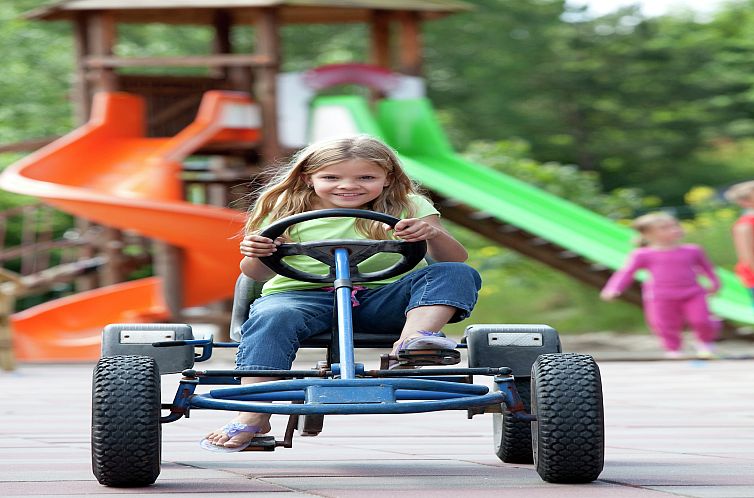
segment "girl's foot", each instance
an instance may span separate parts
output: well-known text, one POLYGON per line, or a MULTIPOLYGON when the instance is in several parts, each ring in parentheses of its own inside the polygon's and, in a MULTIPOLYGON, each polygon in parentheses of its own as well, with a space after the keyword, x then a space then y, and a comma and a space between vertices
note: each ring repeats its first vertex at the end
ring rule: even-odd
POLYGON ((452 350, 456 348, 458 344, 454 340, 447 338, 443 332, 437 332, 421 330, 400 342, 394 349, 393 353, 410 350, 452 350))
POLYGON ((397 343, 390 355, 394 357, 400 357, 404 361, 391 360, 388 369, 405 368, 413 368, 418 365, 447 365, 460 363, 460 353, 455 350, 457 342, 446 337, 445 333, 421 330, 397 343), (413 361, 408 361, 409 356, 415 357, 413 361))
POLYGON ((669 350, 664 353, 665 358, 670 359, 678 359, 682 357, 682 352, 677 350, 669 350))
POLYGON ((229 449, 240 449, 245 448, 256 435, 268 433, 271 429, 269 422, 270 415, 265 414, 247 413, 241 413, 230 422, 221 428, 211 432, 205 437, 206 444, 212 445, 229 449))

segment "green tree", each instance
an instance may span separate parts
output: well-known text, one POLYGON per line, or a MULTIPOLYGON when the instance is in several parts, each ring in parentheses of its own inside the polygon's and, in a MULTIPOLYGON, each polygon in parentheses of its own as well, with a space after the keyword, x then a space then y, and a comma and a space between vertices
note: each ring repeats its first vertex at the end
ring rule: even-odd
POLYGON ((0 3, 0 53, 4 53, 4 62, 0 76, 0 144, 27 139, 58 135, 69 129, 72 123, 72 110, 67 97, 72 78, 73 54, 70 26, 64 23, 36 23, 23 18, 21 14, 40 3, 28 0, 15 0, 0 3))

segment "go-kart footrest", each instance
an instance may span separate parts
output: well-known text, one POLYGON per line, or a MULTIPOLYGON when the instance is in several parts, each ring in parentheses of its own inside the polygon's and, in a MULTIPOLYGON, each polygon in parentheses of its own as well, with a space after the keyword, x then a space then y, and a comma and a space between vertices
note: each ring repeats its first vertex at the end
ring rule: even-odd
POLYGON ((399 351, 396 355, 399 364, 409 366, 453 365, 460 363, 461 357, 459 350, 449 349, 427 349, 425 350, 407 350, 399 351))
POLYGON ((274 451, 278 445, 276 441, 274 436, 259 436, 252 439, 251 444, 242 451, 274 451))

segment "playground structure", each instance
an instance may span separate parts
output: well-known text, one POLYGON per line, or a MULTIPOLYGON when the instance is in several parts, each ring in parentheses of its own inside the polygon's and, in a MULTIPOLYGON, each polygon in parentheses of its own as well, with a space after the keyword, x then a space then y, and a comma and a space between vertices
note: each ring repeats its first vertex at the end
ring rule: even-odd
MULTIPOLYGON (((313 139, 362 131, 382 138, 398 151, 409 173, 429 191, 445 218, 593 286, 601 286, 631 248, 631 231, 607 219, 516 180, 460 158, 452 150, 422 92, 420 22, 470 8, 467 4, 450 0, 407 0, 399 6, 376 0, 347 2, 247 1, 194 1, 190 7, 158 0, 137 2, 69 0, 33 11, 29 17, 45 21, 64 20, 73 22, 77 55, 74 100, 80 128, 11 166, 0 178, 1 188, 41 198, 51 205, 107 228, 99 238, 111 252, 97 267, 110 276, 99 283, 106 285, 28 309, 11 317, 15 354, 22 361, 94 360, 99 356, 99 332, 105 324, 124 321, 213 321, 225 325, 237 270, 237 239, 244 214, 227 207, 248 192, 263 168, 313 139), (281 26, 287 23, 368 22, 371 35, 370 64, 347 64, 295 74, 281 74, 281 26), (214 51, 211 55, 176 57, 125 57, 117 55, 117 28, 121 23, 209 24, 214 30, 214 51), (129 259, 115 249, 134 233, 155 241, 155 277, 127 282, 129 259), (366 99, 354 96, 316 97, 317 90, 347 83, 365 84, 374 91, 373 111, 366 99), (123 68, 207 67, 210 73, 205 77, 125 73, 123 68), (253 24, 256 38, 254 53, 243 53, 231 43, 233 27, 253 24), (200 187, 203 205, 187 202, 188 183, 200 187), (201 171, 194 170, 189 157, 210 157, 201 171)), ((712 301, 713 310, 726 319, 754 323, 749 298, 731 274, 721 270, 723 289, 712 301)), ((636 288, 624 298, 639 303, 636 288)))

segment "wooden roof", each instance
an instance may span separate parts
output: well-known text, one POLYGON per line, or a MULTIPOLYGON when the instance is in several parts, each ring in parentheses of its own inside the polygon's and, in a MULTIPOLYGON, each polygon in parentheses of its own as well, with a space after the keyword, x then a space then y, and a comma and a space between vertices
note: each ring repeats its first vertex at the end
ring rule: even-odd
POLYGON ((471 4, 457 0, 186 0, 59 0, 28 13, 26 17, 41 20, 70 20, 80 11, 106 11, 114 15, 117 22, 134 23, 212 24, 215 10, 223 10, 232 14, 235 23, 253 23, 262 8, 277 8, 283 23, 317 23, 362 22, 369 20, 371 10, 410 11, 417 12, 424 19, 430 19, 474 8, 471 4))

